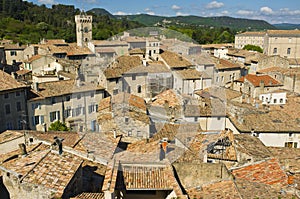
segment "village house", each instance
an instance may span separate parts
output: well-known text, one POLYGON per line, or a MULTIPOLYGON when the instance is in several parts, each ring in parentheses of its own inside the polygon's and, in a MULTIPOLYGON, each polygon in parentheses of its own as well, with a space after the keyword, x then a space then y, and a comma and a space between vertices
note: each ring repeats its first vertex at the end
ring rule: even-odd
MULTIPOLYGON (((227 104, 227 114, 231 124, 232 124, 231 128, 234 133, 249 134, 254 136, 260 139, 266 146, 283 147, 299 148, 299 120, 298 116, 294 110, 298 110, 298 106, 299 96, 287 95, 287 100, 286 98, 285 104, 281 104, 276 106, 276 104, 271 105, 268 102, 265 106, 258 103, 254 106, 251 104, 240 103, 236 102, 232 102, 227 104)), ((279 101, 280 104, 280 98, 279 101)))
POLYGON ((235 80, 233 86, 233 90, 240 91, 243 95, 244 97, 251 98, 253 99, 258 97, 260 94, 269 93, 282 87, 283 85, 282 83, 273 78, 268 75, 257 75, 249 74, 247 75, 235 80))
POLYGON ((300 69, 298 68, 290 68, 274 67, 271 67, 267 68, 257 71, 258 74, 263 74, 268 75, 280 82, 284 83, 283 84, 282 88, 292 92, 300 93, 300 80, 299 82, 300 69))
POLYGON ((150 131, 151 122, 149 117, 147 114, 147 108, 144 99, 135 95, 124 92, 120 93, 100 100, 98 108, 97 117, 98 123, 102 132, 114 132, 114 134, 122 134, 124 138, 127 138, 128 140, 133 139, 133 140, 150 138, 154 132, 150 131))
POLYGON ((128 47, 129 49, 128 43, 124 41, 114 40, 111 41, 107 40, 94 40, 88 43, 89 50, 90 49, 93 53, 101 55, 99 56, 101 57, 108 57, 113 58, 111 57, 118 56, 127 55, 128 53, 128 47))
POLYGON ((263 49, 264 54, 269 56, 274 55, 278 55, 282 57, 287 58, 297 59, 300 57, 297 53, 297 49, 299 48, 298 39, 300 32, 299 30, 269 30, 261 32, 247 32, 235 35, 235 48, 242 49, 245 45, 249 44, 259 46, 263 49))
POLYGON ((200 54, 201 52, 201 45, 193 43, 194 42, 184 42, 179 40, 175 38, 176 39, 163 39, 161 42, 162 47, 163 45, 163 50, 167 50, 173 52, 183 55, 193 55, 200 54))
MULTIPOLYGON (((9 132, 4 135, 0 134, 0 139, 5 141, 6 146, 14 144, 19 147, 19 150, 14 147, 8 152, 2 154, 0 159, 1 181, 0 185, 2 190, 6 190, 6 193, 1 191, 1 196, 5 197, 22 198, 42 198, 46 197, 53 198, 71 198, 81 194, 87 194, 92 193, 99 196, 104 194, 101 191, 103 183, 107 162, 98 156, 101 151, 103 156, 108 155, 107 151, 113 151, 109 145, 110 141, 103 137, 88 133, 83 135, 73 132, 48 132, 26 131, 9 132), (105 153, 104 149, 91 154, 91 140, 96 140, 104 146, 108 147, 105 153), (16 136, 22 136, 22 141, 16 142, 16 136)), ((116 148, 117 144, 111 144, 116 148)), ((2 152, 3 146, 0 145, 2 152)))
POLYGON ((240 78, 242 76, 243 72, 242 73, 243 67, 241 64, 232 62, 228 60, 220 59, 216 59, 215 62, 215 77, 214 82, 216 85, 228 87, 232 87, 233 81, 240 78))
POLYGON ((207 44, 205 45, 201 45, 201 50, 202 54, 204 52, 210 55, 212 55, 218 58, 222 58, 223 59, 227 57, 226 54, 227 53, 229 49, 233 48, 233 45, 231 44, 207 44))
POLYGON ((52 123, 59 120, 64 123, 73 130, 82 132, 91 131, 100 131, 96 121, 96 114, 98 103, 105 95, 104 88, 91 83, 72 80, 67 80, 63 81, 57 81, 51 82, 35 83, 32 91, 32 95, 27 104, 28 110, 28 114, 31 118, 29 123, 30 129, 42 131, 46 131, 52 123))
POLYGON ((123 91, 128 90, 130 94, 136 95, 140 97, 149 99, 153 97, 162 91, 173 88, 173 77, 170 69, 169 69, 163 64, 159 62, 149 63, 144 61, 144 63, 127 71, 123 74, 122 79, 123 91))
POLYGON ((113 62, 105 68, 99 72, 99 85, 104 86, 102 87, 106 88, 107 92, 111 94, 116 94, 119 92, 127 91, 131 88, 127 87, 129 86, 125 87, 122 84, 122 75, 126 72, 132 69, 141 65, 142 61, 140 57, 138 56, 130 56, 126 55, 128 56, 123 56, 119 57, 113 62))
POLYGON ((23 60, 24 55, 23 54, 26 47, 25 45, 15 44, 4 44, 4 47, 6 64, 11 65, 15 65, 22 62, 23 60))
POLYGON ((243 49, 244 46, 249 45, 253 45, 261 47, 263 50, 264 46, 264 42, 265 32, 245 32, 235 35, 235 42, 234 47, 238 49, 243 49))
POLYGON ((0 107, 1 105, 0 113, 1 117, 0 126, 0 133, 8 129, 21 129, 25 128, 28 124, 28 115, 26 106, 26 102, 28 98, 29 87, 24 84, 19 82, 10 75, 0 70, 0 107))

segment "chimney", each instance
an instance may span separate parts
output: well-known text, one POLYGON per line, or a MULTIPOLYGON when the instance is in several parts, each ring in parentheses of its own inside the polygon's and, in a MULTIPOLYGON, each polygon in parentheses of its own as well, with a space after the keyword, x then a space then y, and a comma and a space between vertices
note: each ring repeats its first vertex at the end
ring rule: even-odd
POLYGON ((114 139, 115 138, 117 137, 116 129, 114 129, 113 132, 114 139))
POLYGON ((65 139, 58 138, 56 135, 54 138, 54 142, 52 144, 53 149, 59 150, 58 151, 59 155, 61 155, 63 151, 62 145, 62 141, 65 139))
POLYGON ((27 154, 26 145, 24 143, 21 143, 20 142, 19 147, 21 151, 23 156, 26 156, 27 154))
POLYGON ((14 72, 12 72, 11 75, 14 79, 17 79, 17 74, 14 72))
POLYGON ((39 90, 39 83, 38 82, 34 82, 33 85, 33 89, 38 92, 39 90))
POLYGON ((142 63, 144 66, 148 66, 147 60, 144 59, 143 58, 142 63))

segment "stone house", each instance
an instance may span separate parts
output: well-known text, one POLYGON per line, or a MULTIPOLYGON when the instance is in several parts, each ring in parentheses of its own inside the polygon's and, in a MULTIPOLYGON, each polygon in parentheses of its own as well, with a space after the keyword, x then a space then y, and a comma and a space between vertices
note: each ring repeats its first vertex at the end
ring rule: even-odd
POLYGON ((122 79, 123 91, 127 91, 132 94, 144 98, 151 98, 153 97, 162 91, 167 89, 171 89, 173 86, 173 77, 171 71, 165 65, 158 63, 143 63, 146 65, 141 65, 137 67, 131 69, 127 71, 123 74, 122 79))
MULTIPOLYGON (((72 132, 48 132, 26 131, 16 132, 22 135, 22 140, 19 144, 0 135, 0 140, 6 139, 6 142, 13 142, 21 148, 16 151, 14 146, 10 151, 3 154, 0 159, 0 168, 2 179, 1 189, 6 189, 10 197, 15 198, 71 198, 84 193, 104 194, 101 191, 107 162, 102 163, 103 161, 97 157, 98 152, 91 155, 89 151, 89 143, 83 144, 84 140, 92 139, 89 134, 83 135, 72 132)), ((103 145, 108 146, 103 141, 103 145)))
POLYGON ((214 76, 215 78, 213 82, 217 85, 222 86, 232 87, 233 81, 240 78, 242 74, 243 67, 242 65, 238 63, 234 63, 228 60, 221 59, 217 59, 216 61, 215 59, 215 74, 214 76))
POLYGON ((26 127, 28 123, 28 115, 26 105, 26 101, 28 98, 28 92, 30 88, 24 84, 19 82, 10 75, 9 75, 1 70, 0 71, 0 107, 1 105, 0 113, 1 117, 0 126, 0 132, 10 129, 22 129, 26 127))
POLYGON ((239 91, 244 95, 244 97, 252 98, 256 98, 261 94, 274 91, 283 86, 282 83, 281 83, 268 75, 255 75, 249 74, 247 75, 242 77, 234 81, 233 88, 234 90, 239 91))
POLYGON ((118 134, 122 134, 124 138, 132 139, 143 139, 150 138, 154 132, 151 132, 150 129, 151 122, 149 117, 147 114, 147 109, 146 104, 143 98, 128 93, 123 92, 103 99, 99 102, 98 111, 98 115, 97 119, 100 126, 102 132, 114 132, 118 134))
POLYGON ((201 72, 195 69, 189 68, 190 69, 178 70, 177 70, 173 72, 174 78, 174 85, 173 89, 177 90, 184 94, 187 94, 193 96, 194 94, 197 90, 202 90, 211 86, 212 79, 204 72, 201 72))
POLYGON ((30 118, 30 129, 42 131, 47 130, 51 123, 58 120, 67 124, 72 130, 83 131, 100 131, 96 121, 96 114, 98 103, 104 96, 104 88, 91 83, 83 82, 72 80, 65 80, 63 81, 46 82, 40 83, 35 83, 32 92, 32 96, 27 103, 28 111, 30 118))
POLYGON ((258 46, 262 48, 263 50, 264 46, 264 42, 265 32, 246 32, 242 33, 235 35, 235 45, 234 43, 235 48, 239 49, 243 49, 244 46, 248 44, 258 46))
POLYGON ((127 90, 129 88, 124 88, 122 80, 122 75, 126 72, 132 69, 141 65, 142 61, 140 57, 138 56, 131 56, 125 55, 127 56, 123 56, 119 57, 113 62, 105 68, 99 72, 99 85, 104 86, 102 87, 106 88, 107 92, 111 94, 116 94, 119 92, 125 91, 123 89, 127 90))
POLYGON ((6 64, 11 65, 15 65, 23 61, 24 54, 23 54, 26 47, 25 45, 15 44, 5 44, 4 47, 5 54, 6 58, 5 57, 6 63, 6 64))
POLYGON ((109 57, 120 56, 127 55, 128 53, 128 43, 124 41, 112 40, 113 41, 103 40, 94 40, 88 43, 89 50, 90 49, 93 53, 98 54, 96 53, 100 54, 100 57, 106 56, 109 57))

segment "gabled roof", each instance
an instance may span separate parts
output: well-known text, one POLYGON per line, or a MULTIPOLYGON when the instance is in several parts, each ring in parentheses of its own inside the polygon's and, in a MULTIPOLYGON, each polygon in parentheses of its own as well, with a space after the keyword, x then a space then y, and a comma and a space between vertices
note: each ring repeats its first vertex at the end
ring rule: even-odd
POLYGON ((267 34, 268 36, 279 37, 289 37, 287 36, 296 37, 300 37, 300 30, 267 30, 267 34))
MULTIPOLYGON (((160 164, 149 164, 121 163, 120 166, 120 170, 123 172, 119 172, 118 175, 122 175, 126 189, 127 190, 173 190, 174 182, 176 182, 171 166, 168 166, 160 164)), ((117 176, 120 177, 122 176, 117 176)))
POLYGON ((141 74, 158 73, 171 73, 170 69, 166 67, 163 63, 156 63, 152 64, 152 63, 146 66, 142 65, 133 68, 125 72, 124 74, 141 74))
POLYGON ((1 70, 0 71, 0 91, 4 91, 11 90, 15 89, 26 88, 26 85, 19 82, 12 77, 12 76, 1 70))
POLYGON ((16 177, 20 179, 20 182, 30 183, 39 186, 43 186, 49 189, 52 189, 55 193, 55 197, 62 197, 64 191, 75 174, 81 165, 83 160, 77 156, 64 152, 60 155, 56 152, 52 152, 49 148, 49 146, 41 145, 37 146, 40 150, 35 149, 35 150, 31 152, 25 157, 21 156, 3 163, 1 166, 11 172, 12 175, 16 175, 16 177))
POLYGON ((233 69, 239 69, 243 67, 238 63, 234 63, 224 59, 219 59, 217 60, 216 61, 216 69, 220 70, 233 69))
POLYGON ((270 76, 268 75, 261 75, 247 74, 247 75, 240 78, 241 79, 235 80, 235 81, 244 83, 245 81, 246 80, 250 82, 254 87, 259 87, 261 83, 263 83, 265 87, 271 87, 278 86, 282 86, 282 84, 270 76))
POLYGON ((282 187, 287 185, 287 176, 283 170, 281 168, 279 163, 277 159, 273 158, 265 160, 264 160, 260 162, 256 162, 252 164, 238 168, 232 170, 232 174, 237 178, 241 178, 252 182, 256 182, 269 185, 273 185, 282 187))
POLYGON ((38 86, 38 91, 31 90, 39 96, 31 99, 32 100, 36 100, 45 98, 50 97, 72 94, 83 92, 100 90, 104 90, 104 88, 98 85, 86 82, 81 82, 80 84, 82 85, 78 86, 76 84, 76 80, 63 80, 59 81, 47 82, 39 83, 38 86))
POLYGON ((198 80, 202 78, 208 78, 208 75, 203 72, 201 72, 195 69, 187 69, 183 70, 179 70, 175 72, 180 75, 183 78, 181 79, 188 80, 193 80, 198 79, 198 80))
POLYGON ((33 56, 27 60, 24 61, 24 63, 30 63, 41 58, 43 56, 41 55, 35 55, 33 56))
POLYGON ((119 78, 126 72, 132 69, 141 65, 142 63, 142 61, 140 57, 138 56, 122 56, 120 57, 119 57, 110 65, 105 69, 104 73, 107 79, 115 78, 119 78))
POLYGON ((251 32, 247 31, 248 32, 244 32, 236 35, 237 36, 253 36, 260 37, 258 36, 262 37, 267 33, 263 31, 259 32, 253 32, 255 31, 251 32))
POLYGON ((160 54, 163 59, 167 64, 170 68, 186 68, 192 66, 193 64, 191 63, 185 58, 183 56, 173 52, 168 51, 164 51, 164 52, 160 54))

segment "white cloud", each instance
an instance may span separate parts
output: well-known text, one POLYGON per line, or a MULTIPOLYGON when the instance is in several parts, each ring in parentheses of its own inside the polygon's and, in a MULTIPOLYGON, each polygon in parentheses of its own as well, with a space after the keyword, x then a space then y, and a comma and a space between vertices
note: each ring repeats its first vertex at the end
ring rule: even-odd
POLYGON ((176 16, 188 16, 190 14, 180 12, 176 12, 176 16))
POLYGON ((182 8, 180 6, 174 5, 172 6, 172 10, 180 10, 182 8))
POLYGON ((145 8, 146 13, 147 12, 150 12, 152 10, 149 8, 145 8))
POLYGON ((123 11, 119 11, 112 14, 115 15, 129 15, 129 13, 121 12, 123 11))
POLYGON ((155 15, 155 12, 151 11, 150 11, 145 14, 151 15, 155 15))
POLYGON ((56 4, 58 3, 53 0, 38 0, 38 3, 43 4, 48 4, 46 5, 50 4, 53 5, 51 4, 56 4))
POLYGON ((213 1, 208 4, 206 6, 207 9, 216 9, 220 8, 224 6, 224 3, 215 1, 213 1))
POLYGON ((254 14, 254 12, 253 11, 245 10, 238 10, 237 13, 238 15, 245 16, 249 16, 254 14))
POLYGON ((260 10, 263 14, 268 14, 266 15, 273 14, 274 13, 272 9, 268 7, 261 7, 260 10))
POLYGON ((229 15, 229 12, 226 10, 225 10, 220 13, 223 15, 229 15))

